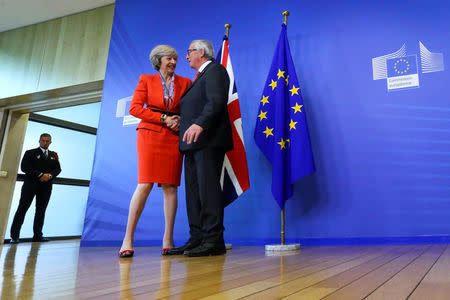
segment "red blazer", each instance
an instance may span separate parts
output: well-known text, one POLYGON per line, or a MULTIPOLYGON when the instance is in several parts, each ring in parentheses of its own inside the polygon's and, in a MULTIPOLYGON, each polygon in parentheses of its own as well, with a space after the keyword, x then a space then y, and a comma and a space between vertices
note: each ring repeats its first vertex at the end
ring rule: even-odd
MULTIPOLYGON (((153 75, 141 75, 139 82, 133 96, 130 106, 129 113, 134 116, 142 120, 136 129, 146 128, 155 131, 160 132, 163 127, 167 129, 167 127, 160 122, 161 113, 152 111, 150 107, 158 110, 167 111, 164 102, 163 88, 159 74, 158 73, 153 75)), ((180 113, 180 98, 191 83, 191 80, 187 78, 179 76, 175 74, 174 77, 174 98, 171 106, 169 112, 180 113)))

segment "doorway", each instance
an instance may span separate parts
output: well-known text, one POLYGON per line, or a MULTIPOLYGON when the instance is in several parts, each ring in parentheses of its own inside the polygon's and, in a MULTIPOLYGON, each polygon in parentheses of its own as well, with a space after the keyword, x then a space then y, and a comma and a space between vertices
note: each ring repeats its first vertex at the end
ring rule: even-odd
MULTIPOLYGON (((45 236, 51 239, 63 239, 80 237, 82 233, 92 167, 95 149, 97 127, 100 113, 100 102, 73 106, 30 113, 21 153, 21 159, 27 150, 39 147, 38 139, 41 133, 49 133, 52 137, 52 143, 49 149, 58 153, 62 171, 54 181, 52 193, 46 212, 43 232, 45 236)), ((15 186, 5 234, 5 241, 9 241, 11 224, 18 206, 25 173, 21 171, 19 163, 17 180, 15 186)), ((33 237, 33 223, 35 207, 34 200, 26 215, 21 231, 20 238, 22 242, 33 237)))

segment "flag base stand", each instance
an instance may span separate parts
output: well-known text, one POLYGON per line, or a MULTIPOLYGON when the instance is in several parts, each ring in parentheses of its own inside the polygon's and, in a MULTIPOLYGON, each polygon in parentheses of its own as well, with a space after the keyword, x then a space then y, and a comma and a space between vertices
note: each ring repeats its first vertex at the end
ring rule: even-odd
POLYGON ((287 252, 296 251, 300 250, 300 244, 288 244, 284 245, 278 244, 280 245, 265 245, 265 251, 268 252, 287 252))
POLYGON ((265 255, 268 256, 282 256, 295 255, 300 253, 300 244, 293 244, 283 245, 279 244, 281 245, 266 245, 265 248, 265 255))
POLYGON ((283 255, 296 254, 300 252, 300 245, 299 243, 295 244, 285 244, 285 209, 283 208, 281 212, 281 244, 275 245, 265 245, 265 247, 266 255, 270 256, 283 255))
POLYGON ((227 250, 231 250, 232 248, 232 244, 225 244, 226 251, 227 250))

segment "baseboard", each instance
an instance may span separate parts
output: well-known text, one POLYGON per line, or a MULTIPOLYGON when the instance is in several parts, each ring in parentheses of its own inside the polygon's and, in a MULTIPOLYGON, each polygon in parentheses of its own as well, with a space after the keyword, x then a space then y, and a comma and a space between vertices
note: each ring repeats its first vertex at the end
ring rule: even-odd
MULTIPOLYGON (((52 241, 61 240, 68 240, 77 239, 81 239, 81 236, 79 235, 75 236, 53 236, 55 237, 49 236, 44 236, 52 241)), ((25 242, 32 242, 32 238, 20 238, 20 243, 25 242)), ((4 242, 4 244, 8 244, 10 243, 10 239, 5 239, 4 242)))
MULTIPOLYGON (((410 244, 445 244, 450 243, 450 235, 442 235, 438 236, 420 236, 398 237, 362 237, 340 238, 312 238, 286 239, 286 244, 293 243, 299 243, 303 246, 328 246, 351 245, 387 245, 410 244)), ((228 244, 232 244, 234 246, 260 246, 270 244, 280 244, 280 239, 232 239, 224 241, 228 244)), ((121 240, 92 240, 90 241, 82 240, 80 244, 81 247, 114 246, 120 246, 122 242, 121 240)), ((134 242, 134 246, 161 246, 162 240, 139 240, 134 242)), ((174 240, 175 245, 183 245, 187 239, 183 240, 174 240)))
POLYGON ((365 237, 343 238, 317 238, 297 239, 296 241, 305 246, 349 245, 386 245, 409 244, 445 244, 450 243, 450 235, 440 235, 438 236, 432 235, 428 236, 414 236, 392 237, 365 237))

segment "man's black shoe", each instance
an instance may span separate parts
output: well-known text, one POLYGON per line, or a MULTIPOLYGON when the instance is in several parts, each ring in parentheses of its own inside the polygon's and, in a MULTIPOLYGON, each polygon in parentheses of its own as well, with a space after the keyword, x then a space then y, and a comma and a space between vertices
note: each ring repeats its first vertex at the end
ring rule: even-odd
POLYGON ((33 237, 32 242, 49 242, 50 240, 50 239, 43 237, 33 237))
POLYGON ((193 239, 192 238, 188 240, 183 246, 177 247, 172 248, 167 251, 167 255, 182 255, 186 250, 190 250, 193 249, 201 244, 201 240, 193 239))
POLYGON ((19 242, 19 238, 11 238, 10 240, 10 244, 18 244, 19 242))
POLYGON ((226 250, 225 245, 221 244, 207 243, 202 243, 201 245, 191 250, 186 250, 183 254, 189 257, 195 257, 206 256, 221 255, 226 254, 226 250))

